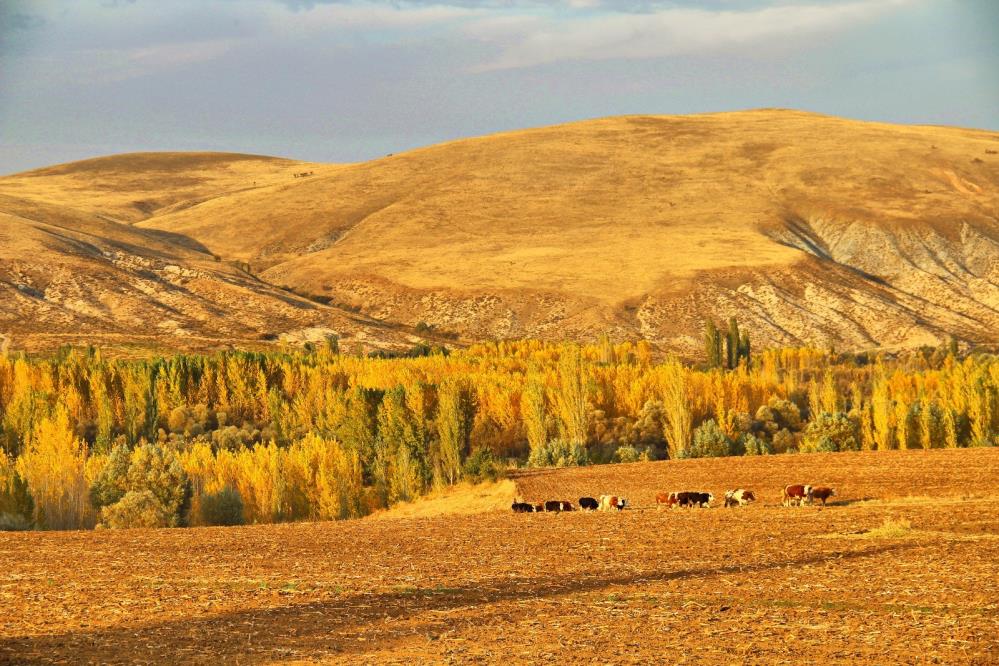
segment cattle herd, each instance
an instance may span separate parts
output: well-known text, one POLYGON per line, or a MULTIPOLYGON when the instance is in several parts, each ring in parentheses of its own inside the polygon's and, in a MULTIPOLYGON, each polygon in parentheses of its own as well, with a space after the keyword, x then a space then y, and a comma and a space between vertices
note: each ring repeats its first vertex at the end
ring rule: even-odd
MULTIPOLYGON (((818 499, 824 506, 829 498, 837 495, 836 490, 828 487, 805 484, 793 484, 783 488, 781 497, 783 506, 800 506, 813 503, 818 499)), ((655 497, 657 510, 674 507, 699 508, 709 508, 715 497, 711 492, 691 491, 658 492, 655 497)), ((605 511, 622 510, 630 505, 626 498, 614 495, 602 495, 598 498, 590 497, 580 497, 578 503, 579 511, 605 511)), ((559 500, 550 500, 538 504, 516 501, 512 505, 513 513, 552 512, 567 512, 577 510, 571 501, 559 500)), ((757 500, 753 490, 741 489, 728 490, 724 495, 724 507, 744 506, 757 500)))

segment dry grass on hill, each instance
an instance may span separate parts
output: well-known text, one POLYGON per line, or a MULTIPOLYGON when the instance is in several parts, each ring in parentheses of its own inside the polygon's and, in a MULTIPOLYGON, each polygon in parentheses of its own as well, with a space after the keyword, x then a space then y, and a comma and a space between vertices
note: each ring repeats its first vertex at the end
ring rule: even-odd
MULTIPOLYGON (((252 156, 195 153, 112 156, 0 178, 0 210, 44 223, 61 211, 168 232, 175 241, 229 261, 246 262, 257 278, 355 308, 398 329, 423 320, 468 339, 526 337, 593 339, 602 330, 689 353, 697 350, 704 318, 738 316, 760 344, 835 344, 838 348, 905 347, 938 343, 952 333, 975 342, 994 342, 999 317, 999 134, 974 130, 865 123, 794 111, 761 110, 689 116, 635 116, 610 118, 451 142, 359 164, 321 165, 252 156)), ((22 261, 59 260, 73 249, 48 247, 22 261)), ((311 325, 350 329, 326 312, 311 318, 311 325)), ((121 244, 111 228, 101 232, 106 243, 121 244)), ((302 317, 281 327, 307 327, 302 317)), ((201 322, 206 330, 220 320, 201 322)))

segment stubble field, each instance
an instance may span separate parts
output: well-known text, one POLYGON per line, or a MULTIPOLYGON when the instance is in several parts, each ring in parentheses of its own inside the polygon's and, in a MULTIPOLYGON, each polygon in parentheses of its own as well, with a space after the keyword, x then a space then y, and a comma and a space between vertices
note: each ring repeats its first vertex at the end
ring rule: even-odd
POLYGON ((529 474, 516 478, 516 492, 525 500, 568 499, 613 492, 629 496, 636 508, 619 513, 514 514, 502 509, 480 514, 233 528, 0 534, 0 662, 25 663, 647 663, 995 663, 999 658, 999 448, 743 458, 618 465, 529 474), (717 496, 734 486, 756 489, 761 501, 745 508, 655 511, 651 500, 657 490, 709 489, 717 496), (834 485, 841 493, 828 507, 780 508, 779 487, 794 482, 834 485))

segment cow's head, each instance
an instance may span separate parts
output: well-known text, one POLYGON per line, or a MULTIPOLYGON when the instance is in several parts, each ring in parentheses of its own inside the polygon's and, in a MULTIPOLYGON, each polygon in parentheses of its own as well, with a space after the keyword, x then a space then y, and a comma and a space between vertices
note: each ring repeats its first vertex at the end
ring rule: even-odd
POLYGON ((714 497, 712 493, 707 493, 707 499, 708 503, 714 501, 714 497))
POLYGON ((837 492, 835 488, 831 488, 830 491, 830 496, 837 496, 837 492))
POLYGON ((628 505, 628 501, 626 498, 620 497, 617 500, 617 508, 620 510, 624 508, 628 505))

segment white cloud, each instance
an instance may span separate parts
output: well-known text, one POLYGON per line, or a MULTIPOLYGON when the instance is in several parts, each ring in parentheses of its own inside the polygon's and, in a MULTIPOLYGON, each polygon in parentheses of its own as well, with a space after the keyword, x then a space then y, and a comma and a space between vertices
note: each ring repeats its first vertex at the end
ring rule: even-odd
POLYGON ((664 9, 643 13, 591 13, 579 16, 550 16, 494 17, 470 23, 465 29, 467 36, 500 47, 499 56, 473 69, 479 71, 521 68, 568 60, 593 60, 647 58, 706 52, 844 28, 871 19, 884 12, 905 4, 908 0, 859 0, 854 2, 826 5, 785 5, 745 11, 711 11, 695 9, 664 9))

